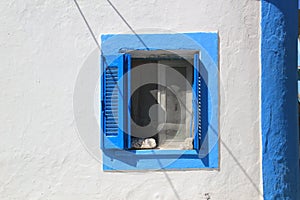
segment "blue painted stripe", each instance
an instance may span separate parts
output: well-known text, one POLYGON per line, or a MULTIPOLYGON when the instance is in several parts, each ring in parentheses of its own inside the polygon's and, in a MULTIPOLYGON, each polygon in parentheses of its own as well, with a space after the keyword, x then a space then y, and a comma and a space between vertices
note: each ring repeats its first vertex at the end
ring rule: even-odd
POLYGON ((262 95, 261 99, 262 105, 261 117, 262 121, 262 160, 264 199, 300 199, 299 190, 299 178, 298 144, 299 138, 298 134, 297 103, 297 34, 298 16, 297 1, 291 0, 282 1, 278 0, 262 0, 262 14, 261 29, 262 33, 261 44, 261 53, 262 75, 261 79, 262 95))

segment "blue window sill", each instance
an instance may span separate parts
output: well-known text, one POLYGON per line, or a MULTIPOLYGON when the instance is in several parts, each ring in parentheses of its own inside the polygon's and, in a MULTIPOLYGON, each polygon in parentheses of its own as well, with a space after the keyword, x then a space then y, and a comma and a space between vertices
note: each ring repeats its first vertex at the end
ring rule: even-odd
POLYGON ((132 170, 130 171, 145 170, 173 170, 196 169, 211 169, 218 170, 219 165, 218 160, 218 149, 216 145, 215 148, 208 153, 203 150, 199 151, 195 150, 161 150, 157 149, 153 150, 133 150, 129 151, 121 150, 110 150, 104 151, 103 156, 103 163, 104 161, 103 170, 106 171, 125 171, 132 170))

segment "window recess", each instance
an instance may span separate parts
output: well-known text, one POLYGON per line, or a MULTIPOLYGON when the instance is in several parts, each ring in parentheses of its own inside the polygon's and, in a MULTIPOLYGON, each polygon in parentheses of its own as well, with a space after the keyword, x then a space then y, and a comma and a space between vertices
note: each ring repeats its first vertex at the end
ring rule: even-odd
POLYGON ((137 150, 150 149, 170 150, 199 149, 201 134, 201 106, 200 102, 201 94, 201 79, 199 73, 199 51, 188 50, 174 51, 160 51, 134 51, 125 53, 120 55, 110 64, 106 66, 104 70, 103 83, 104 99, 102 108, 104 135, 104 140, 103 148, 108 149, 133 149, 137 150), (152 82, 145 85, 142 81, 147 76, 151 76, 152 82), (141 67, 152 69, 146 72, 143 70, 132 70, 141 67), (182 83, 178 84, 178 80, 175 76, 182 76, 182 83), (152 106, 156 108, 151 115, 149 113, 152 106), (127 75, 121 78, 126 73, 127 75))

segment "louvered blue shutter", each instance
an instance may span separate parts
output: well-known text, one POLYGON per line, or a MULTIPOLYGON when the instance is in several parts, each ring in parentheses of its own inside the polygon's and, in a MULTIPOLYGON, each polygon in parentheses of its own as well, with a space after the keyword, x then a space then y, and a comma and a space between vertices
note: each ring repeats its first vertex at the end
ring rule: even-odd
POLYGON ((124 149, 124 102, 124 82, 122 78, 124 71, 124 55, 118 57, 110 56, 106 56, 103 62, 102 89, 102 120, 103 142, 102 147, 105 149, 124 149))
POLYGON ((200 71, 199 54, 195 54, 194 57, 194 72, 193 91, 193 107, 194 131, 194 148, 196 149, 200 149, 201 129, 201 80, 200 71))

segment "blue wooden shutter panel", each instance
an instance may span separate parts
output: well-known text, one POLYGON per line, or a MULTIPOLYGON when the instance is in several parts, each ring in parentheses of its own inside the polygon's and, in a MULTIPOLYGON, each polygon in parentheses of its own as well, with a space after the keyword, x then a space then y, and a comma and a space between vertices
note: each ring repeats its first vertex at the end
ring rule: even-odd
POLYGON ((125 105, 125 112, 126 118, 125 116, 126 124, 127 142, 126 146, 129 150, 131 147, 131 138, 130 134, 131 130, 131 110, 130 106, 131 90, 131 71, 131 55, 129 54, 125 54, 126 77, 125 84, 126 101, 124 101, 125 105))
POLYGON ((194 73, 193 92, 193 107, 194 131, 194 148, 196 149, 200 149, 201 129, 201 78, 200 71, 199 54, 194 54, 194 73))
POLYGON ((115 58, 112 62, 108 64, 104 61, 103 68, 103 73, 102 102, 102 115, 103 147, 105 149, 124 149, 124 103, 123 98, 124 99, 124 82, 119 80, 123 77, 124 69, 124 55, 120 56, 115 58))

